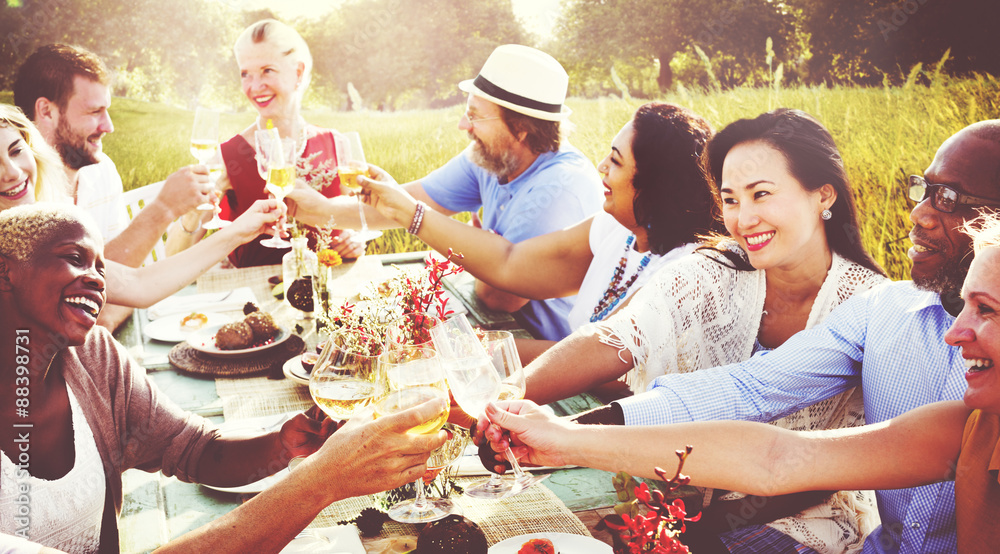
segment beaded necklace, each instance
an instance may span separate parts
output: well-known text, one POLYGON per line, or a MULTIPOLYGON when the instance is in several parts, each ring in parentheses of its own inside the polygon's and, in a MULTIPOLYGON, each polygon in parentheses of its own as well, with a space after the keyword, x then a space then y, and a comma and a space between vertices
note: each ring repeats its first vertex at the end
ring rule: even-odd
POLYGON ((595 308, 589 322, 601 321, 609 314, 622 299, 641 273, 650 262, 651 257, 648 253, 644 256, 634 274, 623 284, 622 283, 628 259, 628 254, 635 239, 635 235, 629 235, 625 244, 625 251, 615 271, 611 281, 603 296, 595 308))
MULTIPOLYGON (((295 140, 297 149, 296 158, 302 158, 305 149, 307 145, 309 136, 306 130, 307 124, 304 119, 300 116, 297 121, 300 132, 298 140, 295 140)), ((258 116, 255 123, 257 130, 262 130, 260 117, 258 116)))

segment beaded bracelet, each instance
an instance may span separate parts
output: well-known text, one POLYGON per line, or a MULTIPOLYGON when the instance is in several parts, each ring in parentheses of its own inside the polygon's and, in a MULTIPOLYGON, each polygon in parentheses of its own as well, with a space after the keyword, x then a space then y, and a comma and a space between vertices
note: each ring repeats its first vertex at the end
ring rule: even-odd
POLYGON ((416 204, 416 211, 407 232, 413 235, 417 235, 421 227, 425 211, 427 208, 427 204, 419 200, 416 204))

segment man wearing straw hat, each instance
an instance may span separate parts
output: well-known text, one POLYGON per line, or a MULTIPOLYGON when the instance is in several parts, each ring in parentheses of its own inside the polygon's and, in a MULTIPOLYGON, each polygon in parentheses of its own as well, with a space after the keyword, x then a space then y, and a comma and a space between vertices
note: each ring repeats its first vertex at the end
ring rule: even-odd
MULTIPOLYGON (((468 94, 466 111, 459 122, 459 129, 467 132, 472 143, 460 154, 422 179, 402 186, 420 203, 408 231, 417 232, 425 209, 432 209, 449 215, 464 211, 474 212, 473 223, 493 231, 515 243, 567 227, 600 210, 603 198, 599 175, 583 154, 564 141, 562 136, 570 110, 564 105, 569 75, 553 57, 532 47, 510 44, 496 47, 476 78, 460 82, 459 88, 468 94), (481 223, 474 215, 483 208, 481 223)), ((538 337, 557 341, 570 333, 566 319, 575 297, 530 301, 477 281, 475 290, 479 298, 492 309, 516 313, 521 322, 538 337)), ((360 225, 355 204, 351 200, 321 198, 306 187, 298 187, 287 199, 295 203, 288 208, 296 218, 308 224, 323 225, 333 215, 339 225, 360 225)), ((390 228, 397 224, 366 208, 369 227, 390 228)))

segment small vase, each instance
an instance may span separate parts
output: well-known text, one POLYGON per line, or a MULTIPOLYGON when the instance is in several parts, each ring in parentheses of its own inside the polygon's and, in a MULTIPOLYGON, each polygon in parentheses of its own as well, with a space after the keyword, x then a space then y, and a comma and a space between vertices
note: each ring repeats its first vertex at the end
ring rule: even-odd
MULTIPOLYGON (((331 311, 330 293, 328 288, 328 284, 332 279, 332 267, 321 264, 319 264, 315 275, 312 281, 315 304, 314 309, 317 316, 323 318, 329 318, 331 311)), ((320 330, 322 326, 322 321, 317 319, 317 330, 320 330)))
POLYGON ((282 271, 285 290, 285 302, 299 312, 301 318, 311 319, 315 303, 313 288, 313 282, 317 269, 317 255, 309 250, 306 237, 296 237, 291 239, 292 249, 282 257, 282 271))

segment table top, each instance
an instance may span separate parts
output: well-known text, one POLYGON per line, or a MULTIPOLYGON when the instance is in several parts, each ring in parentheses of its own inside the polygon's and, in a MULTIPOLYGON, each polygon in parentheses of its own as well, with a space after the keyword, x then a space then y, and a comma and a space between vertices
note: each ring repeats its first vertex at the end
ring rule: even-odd
MULTIPOLYGON (((144 310, 137 310, 131 321, 116 332, 116 336, 147 370, 150 377, 162 391, 182 408, 204 416, 218 423, 233 421, 248 417, 299 410, 311 404, 307 388, 289 380, 260 377, 213 379, 181 372, 169 362, 168 355, 174 345, 147 339, 141 330, 149 321, 144 310)), ((123 476, 125 497, 120 524, 121 552, 148 552, 171 539, 229 512, 248 497, 220 491, 137 470, 129 470, 123 476)), ((615 496, 610 473, 586 468, 553 470, 538 495, 524 501, 524 510, 536 503, 564 506, 567 518, 576 515, 579 534, 589 532, 598 539, 611 544, 610 534, 594 529, 601 517, 610 513, 615 496)), ((250 286, 262 310, 272 314, 280 325, 300 326, 300 335, 308 349, 314 347, 317 340, 313 321, 298 319, 300 313, 272 296, 268 278, 281 273, 280 265, 251 268, 212 270, 179 294, 188 294, 227 291, 240 286, 250 286)), ((337 303, 354 295, 361 284, 389 276, 393 266, 422 265, 426 252, 363 257, 335 269, 330 289, 337 303)), ((445 280, 446 291, 464 306, 474 324, 490 329, 508 329, 528 337, 510 314, 488 310, 475 296, 472 276, 460 273, 445 280)), ((487 526, 491 544, 517 533, 495 528, 500 516, 490 519, 492 509, 480 513, 473 500, 461 497, 466 516, 487 526)), ((349 517, 372 499, 354 499, 361 504, 335 504, 323 512, 311 526, 327 526, 349 517)), ((564 415, 577 412, 601 403, 593 397, 585 394, 552 405, 557 414, 564 415)), ((383 532, 383 536, 398 534, 416 534, 418 527, 392 523, 383 532)), ((513 503, 528 492, 507 501, 489 501, 513 503)), ((363 539, 366 547, 377 539, 363 539)))

